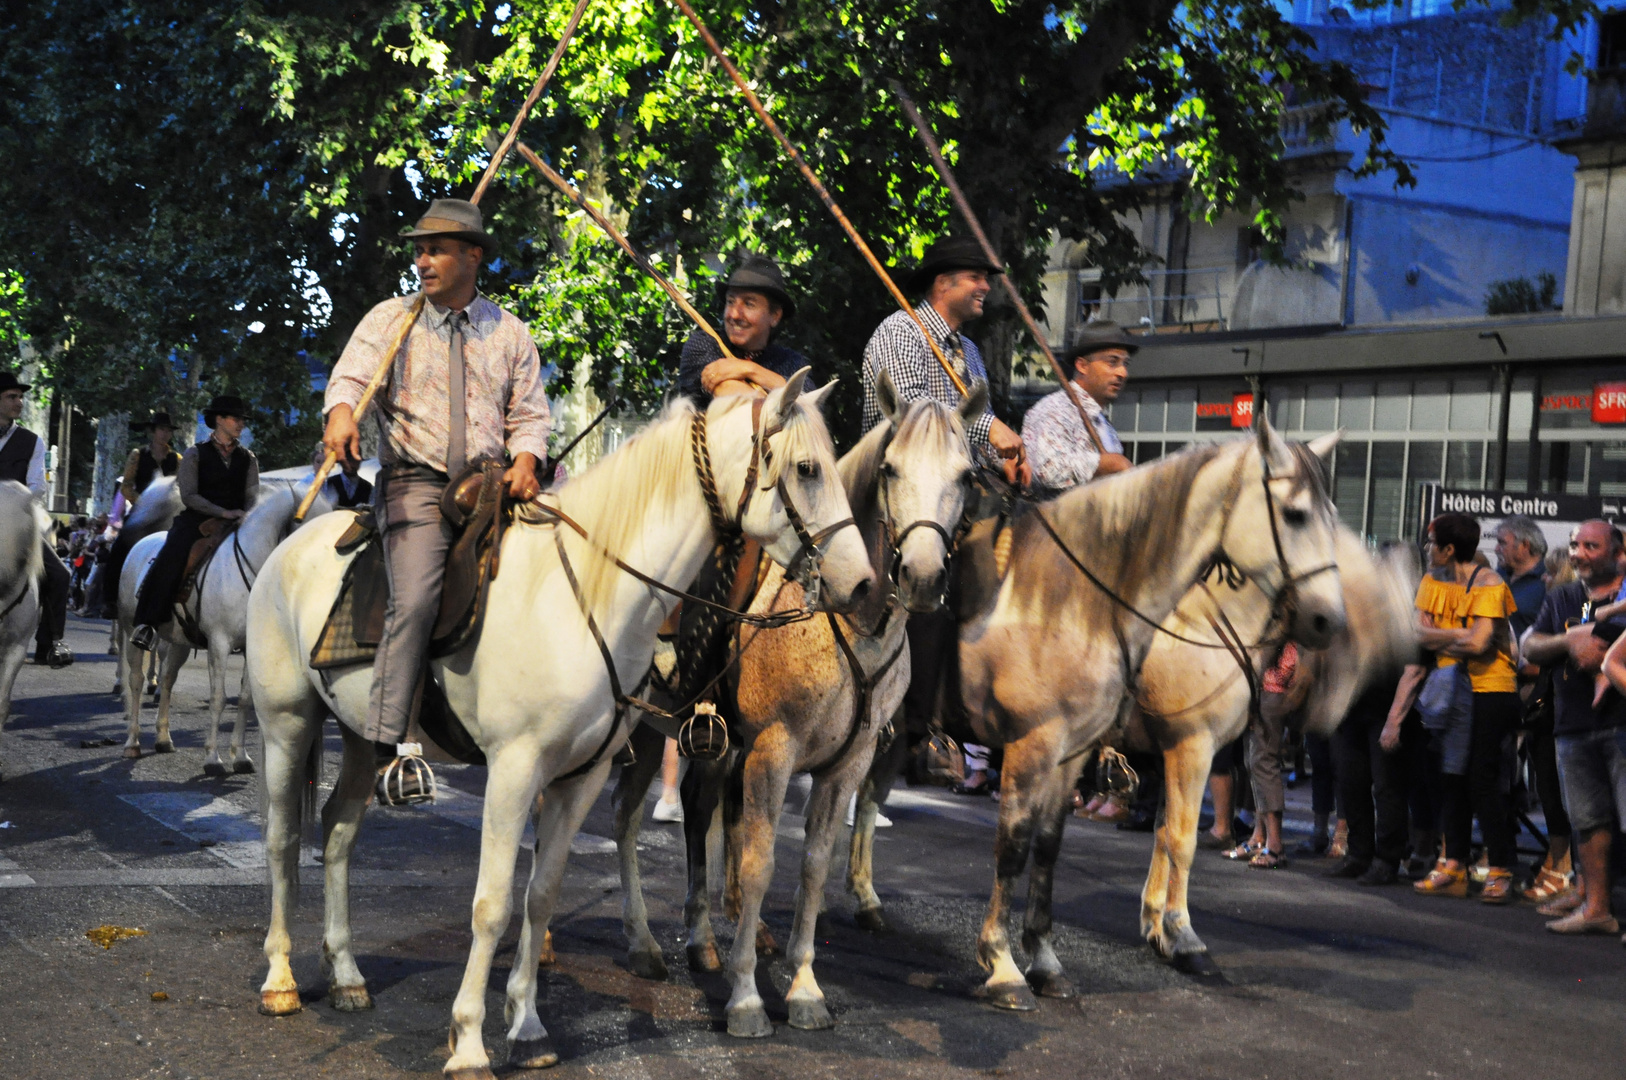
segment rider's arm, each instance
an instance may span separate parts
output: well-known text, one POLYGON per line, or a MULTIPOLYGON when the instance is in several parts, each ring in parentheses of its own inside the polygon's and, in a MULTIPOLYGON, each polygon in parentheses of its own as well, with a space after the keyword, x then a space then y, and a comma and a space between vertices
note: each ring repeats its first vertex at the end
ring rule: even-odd
POLYGON ((244 511, 252 509, 256 503, 259 492, 259 468, 256 456, 245 448, 240 451, 249 455, 249 463, 246 475, 244 498, 244 511))
POLYGON ((183 455, 176 474, 176 485, 185 508, 213 517, 226 518, 230 512, 198 494, 198 470, 197 457, 198 451, 195 447, 190 449, 183 455))
POLYGON ((139 470, 140 448, 130 451, 120 485, 120 489, 123 493, 127 504, 134 505, 140 493, 135 486, 136 477, 139 470))

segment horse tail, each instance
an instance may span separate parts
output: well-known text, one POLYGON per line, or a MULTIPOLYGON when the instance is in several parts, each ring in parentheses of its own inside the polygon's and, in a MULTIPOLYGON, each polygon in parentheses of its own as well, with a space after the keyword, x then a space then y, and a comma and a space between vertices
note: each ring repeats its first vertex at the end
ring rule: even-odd
POLYGON ((321 775, 324 738, 322 728, 319 726, 312 740, 300 773, 300 818, 302 836, 306 830, 313 831, 316 837, 315 843, 318 848, 322 846, 320 838, 318 794, 321 775))

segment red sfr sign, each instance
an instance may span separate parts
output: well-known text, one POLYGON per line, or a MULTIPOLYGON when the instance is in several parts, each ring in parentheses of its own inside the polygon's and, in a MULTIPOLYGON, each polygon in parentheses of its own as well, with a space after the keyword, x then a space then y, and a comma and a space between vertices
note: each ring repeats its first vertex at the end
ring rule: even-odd
MULTIPOLYGON (((1253 420, 1254 397, 1251 392, 1233 394, 1231 413, 1231 427, 1236 428, 1246 428, 1251 427, 1253 420)), ((1626 423, 1626 406, 1623 406, 1622 421, 1626 423)), ((1622 390, 1626 390, 1626 384, 1622 384, 1622 390)))
POLYGON ((1626 424, 1626 382, 1609 382, 1595 384, 1591 405, 1591 418, 1594 423, 1605 424, 1626 424))

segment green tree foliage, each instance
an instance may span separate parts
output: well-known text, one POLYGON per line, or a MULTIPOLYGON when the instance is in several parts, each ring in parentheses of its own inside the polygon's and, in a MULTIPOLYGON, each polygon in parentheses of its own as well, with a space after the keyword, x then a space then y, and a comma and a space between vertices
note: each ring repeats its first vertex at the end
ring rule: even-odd
POLYGON ((1550 311, 1556 308, 1556 276, 1550 272, 1543 271, 1537 274, 1534 280, 1522 277, 1492 282, 1486 293, 1484 302, 1486 315, 1502 315, 1550 311))
MULTIPOLYGON (((395 238, 433 196, 466 195, 562 29, 570 4, 476 0, 14 0, 0 9, 1 202, 9 208, 0 261, 24 276, 24 325, 50 363, 45 377, 86 413, 165 406, 185 410, 221 389, 247 394, 262 413, 255 435, 273 465, 303 460, 318 423, 309 373, 329 368, 360 315, 411 278, 406 250, 395 238)), ((707 0, 698 8, 882 259, 904 266, 957 221, 887 86, 898 78, 929 113, 975 205, 1032 303, 1052 234, 1080 241, 1113 284, 1153 260, 1121 222, 1149 197, 1148 177, 1179 184, 1194 214, 1248 209, 1268 243, 1280 243, 1280 213, 1296 195, 1281 159, 1280 116, 1293 102, 1321 102, 1320 124, 1351 123, 1368 141, 1354 168, 1410 176, 1383 145, 1383 122, 1346 69, 1316 60, 1311 41, 1265 0, 707 0)), ((787 336, 828 374, 842 376, 836 420, 846 435, 855 428, 861 348, 891 303, 827 213, 756 124, 679 13, 664 0, 597 0, 522 136, 595 199, 618 211, 635 243, 661 256, 710 311, 722 259, 745 246, 780 259, 803 302, 787 336)), ((648 407, 668 388, 686 326, 668 302, 514 157, 482 206, 501 246, 485 275, 485 289, 529 320, 562 390, 585 354, 600 394, 648 407)), ((1017 333, 1008 312, 994 306, 978 329, 1001 398, 1017 333)), ((1565 20, 1581 0, 1519 0, 1519 11, 1565 20)))

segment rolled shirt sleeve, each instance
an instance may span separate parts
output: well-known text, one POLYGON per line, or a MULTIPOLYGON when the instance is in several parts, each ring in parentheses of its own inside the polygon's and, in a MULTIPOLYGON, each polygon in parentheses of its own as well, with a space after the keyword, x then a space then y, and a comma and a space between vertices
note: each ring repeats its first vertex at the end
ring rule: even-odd
POLYGON ((515 458, 521 453, 531 453, 540 461, 547 459, 547 445, 551 427, 551 418, 538 351, 528 333, 522 329, 523 346, 515 360, 506 417, 506 445, 510 458, 515 458))
POLYGON ((36 440, 27 471, 27 486, 40 500, 46 500, 48 496, 46 477, 46 440, 42 437, 36 440))

